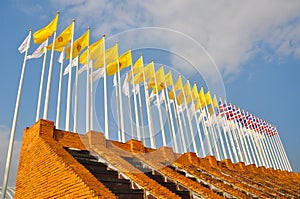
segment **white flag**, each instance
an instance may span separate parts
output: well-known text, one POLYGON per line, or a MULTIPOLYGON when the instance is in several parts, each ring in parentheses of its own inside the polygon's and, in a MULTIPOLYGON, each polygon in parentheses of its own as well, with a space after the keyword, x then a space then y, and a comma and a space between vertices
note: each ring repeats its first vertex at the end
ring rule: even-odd
POLYGON ((196 112, 194 104, 192 103, 193 104, 189 107, 188 111, 191 118, 192 120, 194 116, 195 116, 196 112))
POLYGON ((179 105, 177 109, 178 109, 179 113, 183 112, 184 111, 186 107, 185 108, 184 104, 180 104, 182 105, 179 105))
MULTIPOLYGON (((71 63, 69 63, 65 69, 63 75, 67 75, 69 73, 71 66, 70 65, 71 63)), ((72 68, 73 67, 78 65, 78 55, 77 57, 73 59, 72 64, 72 68)))
POLYGON ((46 50, 45 46, 48 45, 48 40, 47 40, 43 42, 32 54, 27 56, 27 59, 39 58, 40 57, 44 54, 47 49, 46 50))
POLYGON ((148 99, 149 101, 149 103, 153 101, 155 96, 156 95, 152 92, 154 91, 152 91, 148 99))
POLYGON ((31 36, 30 32, 28 35, 19 47, 18 50, 21 54, 24 53, 28 48, 29 50, 30 44, 31 36))
POLYGON ((117 79, 116 75, 114 75, 113 82, 113 86, 116 87, 117 85, 117 79))
MULTIPOLYGON (((86 70, 87 70, 87 64, 83 65, 78 71, 78 74, 80 74, 86 70)), ((89 68, 92 68, 92 63, 94 62, 90 61, 89 64, 89 68)))
POLYGON ((156 105, 157 106, 162 104, 165 98, 164 92, 161 92, 160 94, 154 103, 154 105, 156 105))
POLYGON ((138 94, 140 90, 140 88, 139 84, 135 84, 133 87, 132 91, 134 94, 138 94))
POLYGON ((126 72, 126 76, 124 82, 122 86, 122 92, 126 95, 124 96, 129 96, 130 95, 129 88, 129 83, 127 81, 128 75, 126 72))
POLYGON ((57 61, 60 63, 62 63, 64 59, 64 49, 60 54, 60 55, 57 61))
POLYGON ((98 69, 92 73, 92 77, 93 81, 95 81, 99 79, 104 77, 105 73, 105 68, 100 68, 98 69))

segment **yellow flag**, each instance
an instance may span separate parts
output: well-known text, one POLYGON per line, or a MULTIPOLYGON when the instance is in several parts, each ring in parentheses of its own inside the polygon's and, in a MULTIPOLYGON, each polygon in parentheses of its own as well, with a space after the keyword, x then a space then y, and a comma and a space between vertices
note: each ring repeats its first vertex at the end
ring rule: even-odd
MULTIPOLYGON (((103 37, 97 41, 91 45, 90 45, 89 49, 90 53, 90 60, 94 60, 95 59, 99 56, 103 56, 103 47, 104 37, 103 37)), ((81 64, 85 64, 87 63, 88 53, 88 49, 87 49, 81 54, 80 58, 80 62, 81 64)))
POLYGON ((120 72, 123 69, 128 67, 132 65, 132 61, 131 50, 128 51, 120 56, 118 60, 114 61, 107 65, 106 70, 107 75, 109 76, 114 74, 118 72, 118 65, 120 72))
POLYGON ((173 91, 172 90, 169 92, 169 96, 170 100, 173 100, 175 97, 175 95, 173 91))
POLYGON ((199 96, 201 108, 205 107, 206 103, 206 100, 203 88, 202 86, 199 93, 199 96))
POLYGON ((205 94, 206 104, 207 105, 208 105, 212 103, 211 96, 210 95, 210 91, 209 91, 205 94))
POLYGON ((152 77, 148 84, 148 86, 152 88, 154 91, 155 94, 156 92, 156 85, 157 85, 159 91, 163 89, 164 87, 164 69, 162 66, 160 69, 156 71, 155 75, 156 79, 154 77, 152 77), (155 80, 156 80, 156 84, 155 84, 155 80))
POLYGON ((58 18, 59 14, 57 13, 54 19, 46 26, 37 31, 33 34, 34 39, 34 43, 39 44, 43 43, 47 38, 51 37, 54 32, 57 28, 58 18))
MULTIPOLYGON (((116 43, 114 46, 106 50, 105 53, 105 63, 106 65, 112 62, 113 61, 117 60, 118 56, 118 46, 116 43)), ((101 55, 97 57, 96 62, 95 60, 93 67, 95 68, 93 69, 102 68, 104 67, 104 61, 103 57, 104 57, 103 55, 101 55)))
POLYGON ((177 99, 177 103, 178 105, 182 104, 182 103, 184 100, 184 95, 182 91, 181 91, 176 98, 177 99))
POLYGON ((216 107, 214 108, 218 107, 218 103, 215 93, 214 96, 212 103, 213 107, 216 107))
POLYGON ((198 96, 198 91, 196 83, 194 83, 194 85, 192 89, 192 94, 193 100, 194 100, 198 99, 199 95, 198 96))
POLYGON ((166 76, 165 74, 165 86, 168 87, 172 85, 173 85, 172 73, 170 70, 167 74, 166 76))
POLYGON ((132 71, 131 70, 128 76, 128 81, 132 78, 130 77, 134 74, 136 74, 142 72, 143 66, 143 59, 141 55, 140 57, 135 63, 132 68, 133 72, 133 73, 132 75, 132 71))
MULTIPOLYGON (((73 48, 72 59, 73 59, 78 56, 78 55, 83 49, 89 45, 89 35, 90 31, 89 30, 85 33, 79 38, 74 42, 73 43, 73 48)), ((66 49, 66 59, 70 59, 70 56, 71 46, 66 49)))
POLYGON ((183 85, 182 84, 182 80, 181 76, 179 76, 177 81, 174 86, 174 90, 176 91, 182 89, 183 85))
MULTIPOLYGON (((61 52, 65 46, 67 46, 72 37, 72 35, 73 23, 71 24, 56 38, 55 43, 54 49, 57 51, 61 52)), ((51 50, 52 48, 53 43, 51 43, 48 47, 47 45, 47 50, 51 50)))
POLYGON ((188 82, 187 81, 183 88, 185 95, 188 95, 190 91, 190 86, 188 82))
POLYGON ((135 63, 133 66, 133 73, 136 74, 140 72, 142 72, 143 64, 143 59, 141 55, 140 57, 135 63))
POLYGON ((145 81, 146 81, 150 78, 154 76, 154 63, 152 60, 149 64, 144 67, 145 81))
POLYGON ((213 113, 213 106, 210 106, 209 109, 209 114, 212 115, 213 113))

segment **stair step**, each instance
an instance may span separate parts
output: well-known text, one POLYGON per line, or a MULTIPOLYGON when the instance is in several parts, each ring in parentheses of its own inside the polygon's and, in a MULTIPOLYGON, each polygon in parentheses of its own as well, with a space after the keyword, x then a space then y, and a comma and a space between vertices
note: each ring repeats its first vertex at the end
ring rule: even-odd
POLYGON ((191 198, 190 193, 189 191, 181 191, 177 190, 176 189, 175 194, 179 196, 183 199, 190 199, 191 198))
POLYGON ((133 189, 129 190, 120 189, 116 190, 111 191, 117 196, 118 196, 119 199, 144 199, 144 191, 139 189, 135 190, 133 189))
POLYGON ((102 178, 98 178, 99 182, 100 181, 107 187, 111 190, 124 189, 130 190, 130 188, 131 182, 129 180, 121 179, 111 179, 107 178, 107 179, 102 178))
POLYGON ((106 170, 95 170, 93 171, 89 171, 97 178, 101 178, 99 179, 106 178, 118 179, 118 172, 114 171, 106 170))
POLYGON ((88 154, 91 153, 87 150, 80 150, 68 148, 64 147, 64 149, 68 151, 70 153, 77 153, 84 154, 88 154))

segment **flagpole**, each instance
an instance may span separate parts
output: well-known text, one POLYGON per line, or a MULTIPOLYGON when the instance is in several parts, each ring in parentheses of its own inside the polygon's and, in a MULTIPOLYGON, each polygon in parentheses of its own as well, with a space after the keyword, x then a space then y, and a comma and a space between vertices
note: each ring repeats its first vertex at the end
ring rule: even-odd
POLYGON ((71 91, 72 77, 72 73, 73 61, 72 56, 73 58, 73 51, 74 33, 75 19, 73 19, 72 22, 72 35, 71 39, 70 54, 70 67, 68 75, 68 86, 67 93, 66 116, 65 130, 68 131, 70 130, 70 115, 71 97, 71 91))
MULTIPOLYGON (((274 135, 273 138, 276 148, 279 158, 282 171, 283 170, 285 170, 285 166, 282 156, 279 146, 279 143, 277 141, 275 136, 277 135, 274 135)), ((272 133, 273 135, 273 132, 272 133)))
POLYGON ((172 113, 170 104, 169 97, 167 90, 166 79, 164 79, 165 89, 165 94, 167 102, 167 106, 165 103, 165 105, 168 110, 170 119, 171 127, 171 131, 173 136, 173 140, 172 138, 174 144, 175 152, 177 153, 179 152, 178 147, 178 145, 176 139, 176 135, 174 126, 172 113))
MULTIPOLYGON (((174 82, 172 80, 172 90, 174 94, 174 100, 173 105, 176 112, 180 131, 180 136, 182 140, 181 145, 182 153, 185 153, 187 149, 185 140, 184 135, 183 127, 182 126, 180 114, 177 106, 177 99, 175 90, 174 86, 174 82)), ((180 77, 181 79, 180 75, 178 78, 180 77)))
MULTIPOLYGON (((76 134, 77 130, 77 120, 78 104, 78 70, 79 60, 78 60, 79 58, 77 57, 77 60, 75 72, 75 89, 74 104, 74 115, 73 128, 73 132, 75 132, 76 134)), ((71 67, 70 71, 72 69, 71 67)))
POLYGON ((273 137, 275 135, 269 135, 270 137, 270 141, 272 148, 272 149, 274 153, 275 158, 276 156, 277 168, 278 169, 283 170, 281 164, 281 163, 278 157, 278 152, 276 147, 275 146, 274 140, 273 137))
POLYGON ((145 133, 144 124, 143 109, 142 105, 141 96, 140 92, 138 92, 138 98, 139 102, 140 114, 141 123, 142 135, 144 146, 146 146, 146 140, 145 133))
MULTIPOLYGON (((133 79, 133 87, 134 93, 133 91, 134 97, 134 103, 135 111, 135 115, 137 134, 137 139, 140 140, 141 140, 140 130, 139 119, 137 104, 136 93, 135 91, 136 87, 134 80, 134 77, 133 79)), ((133 67, 131 63, 131 71, 132 75, 134 74, 133 69, 133 67)), ((132 63, 132 61, 130 62, 132 63)))
POLYGON ((279 133, 277 133, 277 139, 280 147, 282 151, 283 156, 285 160, 287 170, 291 172, 292 170, 291 166, 289 161, 285 150, 280 137, 279 133))
MULTIPOLYGON (((212 101, 212 114, 215 118, 217 129, 219 133, 220 137, 219 135, 220 139, 222 148, 224 159, 227 159, 228 158, 225 148, 223 139, 221 130, 219 124, 219 122, 217 122, 217 118, 214 105, 212 101)), ((219 106, 215 107, 218 108, 218 107, 219 106)))
POLYGON ((26 66, 26 62, 31 39, 31 35, 32 29, 30 29, 29 32, 30 38, 29 36, 29 41, 28 41, 24 57, 23 62, 22 70, 19 82, 18 92, 15 107, 14 114, 11 131, 9 144, 8 148, 7 157, 6 163, 4 176, 3 183, 2 191, 2 195, 1 199, 5 199, 6 192, 7 188, 8 180, 10 171, 12 154, 13 152, 14 139, 16 130, 16 126, 18 117, 20 101, 24 76, 26 66))
POLYGON ((144 92, 146 100, 146 109, 148 122, 149 130, 150 140, 150 144, 151 148, 156 148, 156 144, 155 137, 153 130, 153 125, 152 116, 151 112, 149 99, 148 86, 146 82, 144 67, 143 58, 142 61, 142 69, 144 85, 144 92))
POLYGON ((268 141, 268 135, 266 133, 265 129, 263 129, 263 133, 262 133, 264 137, 265 144, 267 148, 268 154, 270 158, 270 167, 275 168, 276 168, 276 164, 275 160, 276 161, 274 156, 273 155, 272 151, 271 153, 271 148, 268 141))
MULTIPOLYGON (((44 50, 44 54, 42 68, 40 83, 39 91, 38 100, 37 108, 36 117, 36 123, 39 120, 40 116, 40 111, 42 96, 42 91, 44 79, 44 74, 46 63, 47 51, 46 47, 42 50, 44 50)), ((46 45, 47 47, 48 43, 49 38, 47 38, 45 47, 46 45)))
MULTIPOLYGON (((181 151, 183 151, 183 144, 181 138, 180 140, 180 135, 182 131, 181 126, 181 120, 179 125, 179 121, 176 107, 175 106, 176 101, 173 99, 173 102, 170 101, 171 104, 173 104, 173 110, 175 117, 176 124, 178 131, 178 136, 179 136, 178 138, 181 151)), ((178 153, 180 153, 179 146, 178 147, 178 153)))
MULTIPOLYGON (((164 126, 162 118, 162 114, 160 104, 159 100, 160 101, 158 94, 158 89, 157 85, 156 74, 154 69, 153 67, 154 73, 154 79, 156 91, 155 95, 156 95, 157 102, 159 102, 157 106, 159 115, 160 126, 161 128, 162 136, 163 146, 167 146, 165 133, 164 128, 164 126)), ((154 62, 152 59, 152 61, 154 67, 154 62)))
POLYGON ((109 135, 108 118, 108 111, 107 94, 107 83, 106 66, 106 60, 105 43, 105 35, 103 35, 103 59, 104 75, 104 81, 103 79, 104 83, 104 112, 105 128, 105 135, 106 139, 109 139, 109 135))
POLYGON ((130 121, 131 133, 131 139, 134 139, 134 132, 133 125, 132 112, 130 92, 130 86, 128 81, 127 83, 128 74, 126 71, 126 77, 124 81, 124 84, 127 84, 128 88, 128 92, 127 95, 128 99, 129 115, 130 115, 129 117, 130 121))
POLYGON ((235 121, 235 123, 237 126, 237 127, 239 134, 242 145, 244 151, 244 155, 246 159, 248 165, 249 164, 253 161, 252 160, 250 154, 250 152, 247 144, 246 141, 245 137, 244 132, 238 121, 235 121))
POLYGON ((63 72, 64 58, 65 46, 62 51, 63 55, 63 59, 61 61, 60 73, 59 78, 59 85, 58 92, 57 105, 56 120, 56 127, 59 128, 60 122, 60 111, 61 99, 62 79, 63 72))
POLYGON ((116 74, 114 74, 114 76, 113 83, 116 88, 116 107, 117 111, 116 109, 117 113, 117 123, 118 127, 117 125, 118 131, 118 141, 121 142, 122 142, 122 139, 120 129, 120 120, 119 107, 119 103, 118 90, 118 86, 116 74))
MULTIPOLYGON (((88 54, 87 59, 87 64, 86 81, 86 131, 87 133, 90 129, 91 131, 90 120, 90 70, 89 66, 90 56, 90 43, 88 43, 87 50, 88 54)), ((90 31, 90 27, 88 27, 88 31, 90 31)))
MULTIPOLYGON (((184 89, 183 90, 184 98, 187 109, 186 108, 188 119, 188 120, 191 132, 190 131, 192 138, 192 140, 194 151, 195 152, 198 157, 199 155, 199 154, 197 146, 195 139, 194 130, 192 124, 191 118, 188 110, 188 105, 186 99, 186 95, 184 89)), ((193 98, 191 92, 189 94, 192 100, 193 100, 193 98)), ((188 79, 187 82, 190 89, 190 84, 188 79)))
MULTIPOLYGON (((53 61, 54 55, 54 51, 56 36, 56 30, 54 31, 53 42, 51 52, 50 58, 50 62, 48 76, 47 84, 46 95, 45 99, 44 112, 43 119, 48 119, 48 111, 49 105, 50 91, 52 75, 53 61)), ((59 15, 59 12, 56 13, 59 15)))

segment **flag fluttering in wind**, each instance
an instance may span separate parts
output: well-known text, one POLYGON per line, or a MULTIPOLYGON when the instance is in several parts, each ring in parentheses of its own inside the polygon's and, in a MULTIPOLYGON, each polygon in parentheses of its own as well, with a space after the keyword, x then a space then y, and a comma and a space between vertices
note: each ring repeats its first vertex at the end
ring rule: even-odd
MULTIPOLYGON (((105 51, 105 60, 106 65, 114 61, 118 58, 118 46, 116 43, 114 46, 110 48, 105 51)), ((94 69, 100 68, 104 67, 104 55, 102 54, 101 54, 96 58, 93 68, 94 66, 94 69)))
MULTIPOLYGON (((81 51, 86 47, 89 45, 89 35, 90 31, 89 30, 85 33, 73 43, 73 48, 72 59, 73 59, 78 56, 81 51)), ((66 59, 70 59, 70 55, 71 47, 70 45, 66 50, 66 59)))
POLYGON ((105 73, 105 69, 104 68, 100 68, 96 70, 92 73, 93 82, 94 81, 95 81, 99 79, 104 77, 105 73))
MULTIPOLYGON (((85 71, 86 69, 87 71, 88 66, 87 68, 87 64, 83 65, 78 71, 78 75, 85 71)), ((89 68, 92 68, 93 67, 93 63, 94 62, 90 61, 89 66, 89 68)))
POLYGON ((57 61, 60 63, 62 63, 63 62, 65 53, 64 50, 60 53, 60 55, 57 61))
POLYGON ((44 54, 46 45, 47 45, 47 40, 43 42, 32 54, 27 56, 27 59, 39 58, 40 57, 44 54))
POLYGON ((126 76, 122 86, 122 92, 123 92, 125 96, 129 96, 130 95, 129 88, 129 84, 127 80, 128 76, 127 72, 126 75, 126 76))
MULTIPOLYGON (((69 72, 71 68, 71 63, 69 64, 68 64, 64 71, 63 75, 67 75, 69 72)), ((78 65, 78 56, 72 60, 72 68, 73 67, 78 65)))
POLYGON ((125 68, 130 67, 128 66, 132 65, 132 62, 131 49, 123 54, 115 61, 114 61, 107 65, 106 72, 108 76, 110 76, 117 73, 118 71, 118 65, 120 71, 125 68))
POLYGON ((45 40, 52 36, 52 34, 56 31, 57 27, 58 20, 59 14, 60 13, 57 13, 54 19, 46 26, 37 31, 33 34, 34 39, 34 43, 39 44, 43 43, 45 40))
POLYGON ((88 49, 87 49, 81 54, 80 59, 80 64, 85 64, 87 63, 88 55, 88 50, 89 50, 89 60, 96 60, 94 59, 102 57, 104 56, 103 51, 104 45, 103 47, 104 41, 104 37, 102 37, 102 38, 95 42, 91 45, 90 45, 89 49, 88 49))
POLYGON ((29 50, 30 44, 31 36, 30 32, 27 37, 26 37, 22 43, 18 48, 18 50, 21 54, 24 53, 28 48, 29 50))
MULTIPOLYGON (((61 52, 65 46, 67 46, 70 41, 72 37, 72 35, 73 23, 71 24, 56 38, 55 43, 54 49, 57 51, 61 52)), ((51 50, 52 48, 53 43, 46 47, 48 48, 46 49, 51 50)))

